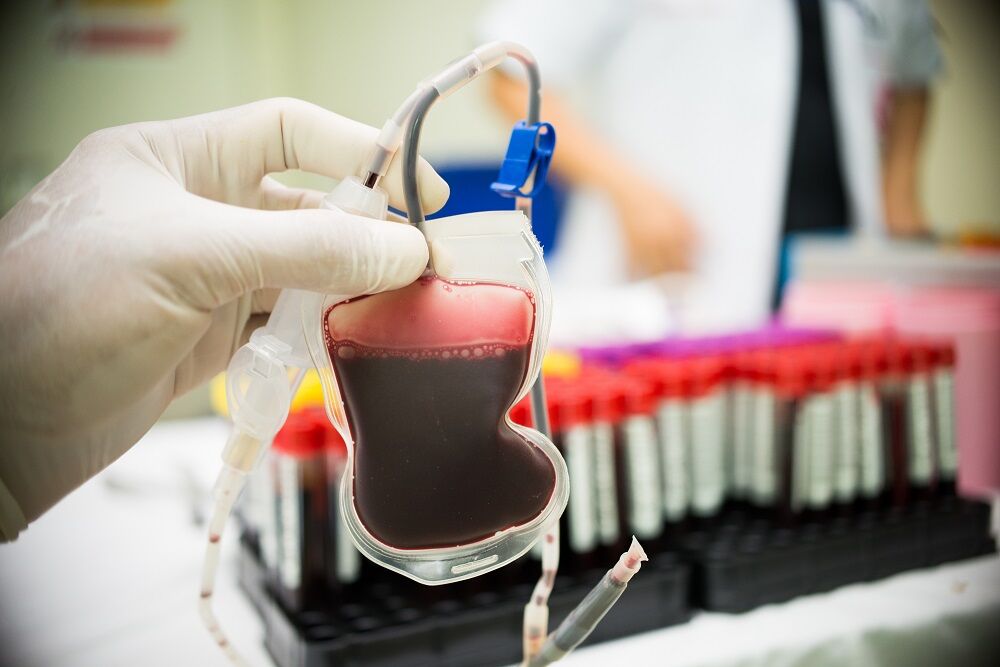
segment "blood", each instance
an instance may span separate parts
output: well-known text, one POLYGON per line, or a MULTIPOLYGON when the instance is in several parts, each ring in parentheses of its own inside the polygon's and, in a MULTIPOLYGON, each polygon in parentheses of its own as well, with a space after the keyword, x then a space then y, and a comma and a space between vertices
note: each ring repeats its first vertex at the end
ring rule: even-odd
POLYGON ((534 308, 530 294, 505 285, 457 283, 426 277, 406 288, 337 304, 327 313, 327 341, 331 359, 343 396, 355 447, 353 488, 356 511, 368 531, 383 543, 402 549, 434 548, 467 544, 530 521, 544 510, 555 487, 555 470, 547 455, 508 426, 504 419, 529 371, 534 308))

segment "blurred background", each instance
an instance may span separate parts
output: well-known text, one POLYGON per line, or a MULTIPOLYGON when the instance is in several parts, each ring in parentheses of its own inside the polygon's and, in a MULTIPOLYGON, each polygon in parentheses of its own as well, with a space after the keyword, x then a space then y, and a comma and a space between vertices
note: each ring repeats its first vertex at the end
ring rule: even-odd
MULTIPOLYGON (((67 155, 81 138, 96 129, 135 121, 172 118, 214 110, 272 96, 296 96, 378 127, 418 81, 477 43, 477 23, 491 3, 487 0, 400 2, 377 0, 358 2, 311 0, 128 0, 82 0, 78 2, 5 3, 2 46, 4 64, 0 87, 9 103, 0 110, 0 121, 8 134, 0 146, 0 207, 4 212, 67 155)), ((944 235, 972 224, 1000 231, 1000 78, 995 69, 1000 57, 1000 8, 993 2, 932 0, 931 5, 945 62, 945 73, 935 80, 921 180, 930 223, 944 235)), ((473 85, 430 115, 423 138, 424 153, 437 164, 474 159, 498 160, 510 127, 490 101, 487 85, 473 85)))
MULTIPOLYGON (((998 664, 1000 581, 988 532, 989 500, 1000 517, 1000 3, 991 0, 808 0, 741 5, 740 0, 54 0, 4 3, 0 11, 0 216, 54 169, 90 131, 138 121, 185 117, 270 97, 294 96, 379 127, 417 83, 487 39, 522 40, 538 54, 543 82, 554 83, 543 107, 562 139, 553 170, 556 186, 536 205, 536 230, 545 248, 557 296, 553 340, 544 373, 558 447, 572 426, 573 406, 595 445, 613 420, 618 453, 630 443, 620 424, 638 417, 653 434, 645 464, 668 454, 667 424, 683 422, 684 465, 664 464, 662 486, 643 497, 658 505, 677 480, 668 481, 669 466, 693 468, 707 442, 718 450, 730 490, 720 492, 713 507, 681 507, 679 519, 657 511, 650 540, 662 553, 625 619, 611 617, 602 640, 657 629, 575 655, 576 664, 618 664, 624 656, 686 658, 688 664, 998 664), (740 23, 762 5, 787 12, 777 17, 787 47, 811 25, 807 9, 820 3, 882 41, 892 30, 868 13, 869 6, 904 8, 896 17, 931 47, 895 64, 925 66, 925 77, 900 88, 929 92, 916 164, 916 197, 927 226, 901 239, 855 221, 800 242, 779 231, 786 154, 772 135, 758 137, 756 153, 717 140, 716 134, 748 135, 748 145, 763 112, 778 107, 787 112, 797 99, 792 65, 774 78, 787 77, 789 105, 744 74, 742 59, 772 41, 740 23), (758 507, 735 481, 749 468, 735 453, 747 424, 765 423, 764 445, 794 436, 809 400, 829 410, 815 433, 841 432, 844 452, 864 440, 854 399, 878 396, 874 460, 903 467, 933 422, 935 473, 911 481, 897 472, 874 501, 852 488, 847 498, 793 513, 792 530, 773 499, 758 507), (604 249, 602 236, 616 215, 662 222, 665 206, 697 228, 711 218, 730 255, 717 255, 706 271, 717 284, 687 300, 679 296, 690 284, 680 262, 574 286, 616 251, 604 249), (565 227, 573 181, 580 192, 627 163, 634 200, 593 207, 594 227, 565 227), (678 53, 704 53, 706 60, 655 59, 657 41, 677 40, 678 53), (751 387, 793 402, 751 411, 751 387), (771 167, 771 201, 762 203, 755 158, 771 167), (689 132, 660 111, 698 117, 683 149, 675 136, 689 132), (581 129, 580 118, 621 144, 612 149, 581 129), (580 54, 614 43, 600 69, 580 54), (631 41, 616 42, 617 20, 628 13, 631 41), (828 400, 832 383, 848 391, 834 410, 828 400), (570 250, 584 260, 569 268, 559 261, 570 250), (701 171, 695 197, 685 171, 701 171), (609 168, 585 174, 588 160, 609 168)), ((9 612, 0 615, 0 634, 23 657, 19 664, 201 664, 216 649, 198 626, 192 597, 204 536, 202 511, 229 425, 220 377, 176 401, 139 445, 4 553, 9 612), (53 628, 53 639, 36 642, 37 628, 53 628)), ((328 581, 343 618, 325 625, 283 601, 297 630, 270 603, 263 535, 279 529, 253 521, 253 511, 274 518, 274 497, 244 509, 242 543, 230 544, 226 571, 237 572, 249 605, 230 576, 220 596, 241 643, 266 660, 261 641, 280 665, 305 664, 298 647, 331 645, 331 636, 375 637, 384 627, 425 627, 405 616, 439 606, 452 650, 489 636, 489 629, 453 624, 459 607, 520 612, 538 563, 525 559, 484 584, 480 579, 437 598, 365 562, 361 579, 328 581)), ((452 213, 504 204, 487 190, 522 102, 515 70, 476 83, 437 106, 424 127, 421 151, 452 183, 452 213)), ((307 378, 282 437, 289 449, 267 460, 290 460, 309 442, 319 467, 338 438, 321 412, 324 397, 315 374, 307 378)), ((385 664, 440 664, 439 654, 404 637, 385 664)), ((594 551, 564 548, 564 571, 576 587, 595 571, 594 551)), ((623 507, 639 506, 638 482, 622 473, 608 486, 623 507)), ((334 183, 314 174, 288 172, 278 178, 291 185, 330 189, 334 183)), ((280 527, 301 541, 338 535, 339 514, 322 531, 280 527)), ((865 135, 873 154, 870 200, 877 200, 879 136, 865 135)), ((884 130, 886 104, 862 106, 865 122, 884 130)), ((520 649, 516 620, 506 640, 489 648, 520 649)), ((609 520, 622 522, 622 536, 638 531, 625 511, 609 520)), ((783 70, 786 52, 756 64, 783 70)), ((478 659, 472 650, 448 664, 478 659)))
MULTIPOLYGON (((297 96, 377 127, 419 80, 503 27, 483 16, 500 5, 483 0, 456 3, 440 0, 406 3, 377 0, 358 2, 307 0, 219 0, 207 3, 188 0, 68 0, 59 2, 4 3, 1 90, 7 102, 0 110, 0 121, 7 134, 0 146, 0 214, 9 208, 68 155, 77 142, 95 129, 137 121, 181 117, 275 96, 297 96)), ((1000 82, 995 70, 1000 57, 1000 6, 991 2, 930 2, 944 66, 933 80, 917 181, 928 227, 946 241, 963 235, 1000 235, 1000 82)), ((510 126, 494 100, 489 83, 481 82, 463 90, 429 116, 422 143, 423 153, 438 167, 499 162, 510 126)), ((206 388, 184 399, 167 416, 199 413, 207 409, 206 388)), ((320 176, 291 172, 280 177, 287 183, 326 189, 332 184, 320 176)), ((575 308, 569 295, 563 311, 575 308)))

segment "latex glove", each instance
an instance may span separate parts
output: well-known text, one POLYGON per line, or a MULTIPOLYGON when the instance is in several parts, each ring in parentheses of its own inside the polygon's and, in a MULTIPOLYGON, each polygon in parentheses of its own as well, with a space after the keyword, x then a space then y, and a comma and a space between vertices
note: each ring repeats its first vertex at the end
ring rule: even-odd
MULTIPOLYGON (((418 277, 427 264, 427 243, 415 227, 316 209, 323 193, 283 187, 266 174, 296 168, 339 179, 361 168, 377 130, 297 100, 277 99, 175 121, 142 123, 99 131, 83 140, 64 163, 0 220, 0 338, 5 346, 0 359, 0 535, 9 540, 62 497, 121 455, 149 429, 171 400, 224 369, 233 353, 263 321, 280 288, 290 287, 341 294, 370 293, 404 286, 418 277)), ((418 170, 424 204, 435 211, 448 199, 447 184, 423 161, 418 170)), ((395 161, 383 181, 394 207, 404 208, 399 165, 395 161)))
POLYGON ((617 210, 625 244, 637 277, 659 274, 665 272, 686 271, 690 269, 697 240, 695 228, 682 207, 659 187, 637 174, 633 177, 624 179, 625 186, 609 192, 617 210))

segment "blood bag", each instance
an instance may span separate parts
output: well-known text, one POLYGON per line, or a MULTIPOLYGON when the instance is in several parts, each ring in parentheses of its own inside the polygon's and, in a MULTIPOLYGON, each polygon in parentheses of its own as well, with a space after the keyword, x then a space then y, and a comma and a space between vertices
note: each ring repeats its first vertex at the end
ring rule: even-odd
POLYGON ((424 583, 437 584, 473 577, 501 566, 523 554, 562 513, 568 498, 568 475, 564 461, 550 440, 539 432, 512 422, 508 412, 527 392, 539 373, 549 328, 549 284, 540 249, 523 214, 512 210, 468 214, 424 222, 430 254, 430 267, 418 281, 398 290, 343 300, 330 296, 323 301, 319 324, 306 327, 310 348, 323 382, 329 416, 349 446, 341 506, 345 522, 359 548, 372 560, 424 583))

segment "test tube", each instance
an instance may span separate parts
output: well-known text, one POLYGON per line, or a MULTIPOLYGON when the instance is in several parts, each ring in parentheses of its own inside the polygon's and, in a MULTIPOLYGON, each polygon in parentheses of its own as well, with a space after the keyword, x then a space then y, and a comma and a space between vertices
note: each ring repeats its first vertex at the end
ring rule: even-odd
POLYGON ((595 504, 598 534, 598 541, 603 548, 601 552, 603 558, 611 550, 617 549, 621 538, 619 519, 615 454, 615 431, 622 418, 620 402, 616 400, 614 393, 608 391, 607 379, 593 377, 586 380, 588 403, 587 407, 590 419, 595 471, 594 486, 596 497, 595 504))
POLYGON ((327 502, 327 526, 324 532, 326 537, 326 585, 332 590, 340 590, 357 582, 361 573, 362 557, 350 536, 341 512, 341 494, 345 471, 347 467, 347 447, 342 436, 328 421, 324 420, 324 446, 326 462, 327 502))
POLYGON ((914 342, 903 343, 907 368, 906 382, 907 456, 907 467, 909 484, 918 497, 928 497, 934 479, 935 439, 932 410, 932 366, 931 349, 925 345, 914 342))
POLYGON ((853 503, 857 497, 859 484, 861 437, 859 409, 859 396, 861 373, 861 361, 859 351, 856 346, 843 342, 837 344, 835 349, 836 367, 834 382, 836 425, 834 493, 834 499, 843 509, 853 503))
POLYGON ((656 389, 657 402, 655 413, 661 471, 663 516, 668 526, 668 532, 673 533, 688 514, 691 502, 690 473, 690 439, 688 411, 685 389, 685 376, 680 362, 667 359, 658 359, 634 366, 631 372, 653 383, 656 389))
POLYGON ((327 527, 327 489, 324 432, 321 420, 326 421, 325 415, 311 409, 297 413, 292 413, 273 441, 274 467, 277 492, 277 549, 278 553, 276 590, 279 600, 291 611, 314 609, 322 602, 327 577, 325 548, 327 527))
POLYGON ((732 365, 730 371, 730 415, 731 423, 730 438, 732 471, 730 476, 729 495, 739 503, 751 500, 751 455, 754 450, 753 405, 754 399, 751 362, 752 352, 741 352, 732 356, 732 365))
POLYGON ((760 513, 769 514, 779 499, 782 471, 778 449, 777 395, 776 360, 773 350, 760 350, 744 359, 744 372, 749 384, 751 414, 749 420, 752 433, 749 439, 750 443, 749 465, 751 470, 749 476, 749 496, 752 504, 760 513))
POLYGON ((661 536, 663 527, 658 441, 653 413, 655 396, 653 387, 647 382, 622 375, 612 386, 622 414, 617 433, 617 465, 620 488, 619 502, 624 514, 626 528, 621 534, 630 534, 646 541, 652 542, 661 536))
POLYGON ((891 491, 891 503, 897 507, 906 506, 909 494, 910 462, 909 458, 911 437, 909 431, 908 404, 909 396, 908 388, 909 382, 907 348, 896 339, 886 338, 882 343, 885 367, 879 386, 879 392, 882 408, 887 458, 887 476, 891 491))
POLYGON ((691 512, 697 517, 704 519, 716 515, 721 508, 725 495, 725 417, 726 405, 724 391, 725 365, 719 357, 704 357, 683 361, 683 369, 685 373, 690 448, 689 457, 689 484, 691 491, 691 512))
POLYGON ((940 342, 931 345, 933 368, 933 411, 937 450, 937 471, 940 493, 954 494, 958 468, 958 454, 955 433, 954 383, 955 365, 955 346, 949 342, 940 342))
POLYGON ((859 494, 869 507, 879 505, 886 489, 887 477, 887 465, 884 418, 881 402, 879 398, 879 385, 885 368, 884 347, 878 339, 864 339, 852 343, 858 364, 858 398, 859 452, 859 494))
POLYGON ((808 459, 804 456, 808 435, 806 413, 802 406, 808 394, 808 382, 801 356, 794 354, 784 354, 774 359, 773 372, 769 374, 774 398, 775 448, 773 454, 779 474, 779 499, 778 504, 786 522, 795 520, 804 508, 806 495, 805 482, 808 477, 808 459))
POLYGON ((805 475, 799 486, 805 492, 804 504, 813 518, 822 518, 833 500, 836 433, 835 409, 836 405, 835 383, 836 371, 836 360, 829 346, 804 348, 802 352, 809 380, 809 392, 800 409, 803 413, 805 437, 798 441, 804 448, 795 452, 796 457, 806 459, 796 464, 796 469, 805 475))
POLYGON ((556 384, 550 386, 552 426, 556 444, 563 454, 569 471, 571 490, 565 517, 566 522, 565 539, 569 552, 573 555, 571 569, 586 568, 598 542, 598 527, 597 522, 595 461, 591 430, 586 409, 587 397, 579 385, 556 384))

